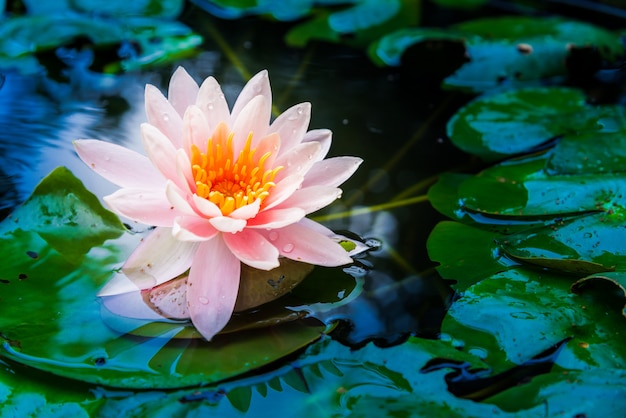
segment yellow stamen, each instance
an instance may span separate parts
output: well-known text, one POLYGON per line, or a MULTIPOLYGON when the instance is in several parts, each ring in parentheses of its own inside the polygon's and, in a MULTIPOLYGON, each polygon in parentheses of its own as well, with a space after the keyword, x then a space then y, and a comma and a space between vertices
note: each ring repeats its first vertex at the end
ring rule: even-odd
POLYGON ((201 152, 197 146, 191 145, 191 161, 192 173, 196 186, 196 194, 216 204, 220 209, 223 215, 228 215, 239 208, 252 203, 258 199, 262 201, 269 195, 269 190, 275 185, 274 180, 275 176, 283 167, 281 166, 265 170, 265 163, 272 154, 268 151, 259 158, 255 159, 256 148, 251 148, 253 135, 252 131, 248 136, 245 145, 235 160, 232 141, 234 133, 229 133, 224 124, 220 124, 216 129, 212 137, 208 139, 206 153, 201 152))

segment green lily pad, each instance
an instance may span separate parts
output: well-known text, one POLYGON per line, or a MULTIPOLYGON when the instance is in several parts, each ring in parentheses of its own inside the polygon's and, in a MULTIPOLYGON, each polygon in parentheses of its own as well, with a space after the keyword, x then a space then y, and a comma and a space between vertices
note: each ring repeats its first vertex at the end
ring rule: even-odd
POLYGON ((589 173, 618 172, 626 170, 626 131, 621 130, 617 132, 589 132, 576 135, 566 135, 559 139, 547 162, 546 168, 550 174, 576 174, 589 173))
MULTIPOLYGON (((116 215, 103 208, 95 195, 88 191, 76 177, 66 168, 60 166, 42 180, 34 190, 31 196, 0 225, 0 240, 10 241, 13 235, 28 236, 30 231, 40 237, 52 248, 70 261, 77 261, 93 247, 101 244, 108 239, 117 238, 126 230, 116 215)), ((33 259, 39 258, 39 252, 26 248, 33 259)))
POLYGON ((417 0, 365 0, 363 1, 340 1, 335 3, 349 4, 352 6, 343 10, 335 11, 323 10, 313 15, 312 19, 296 26, 287 33, 285 39, 288 45, 302 47, 313 40, 347 44, 352 46, 365 47, 371 42, 392 30, 417 24, 420 14, 417 0))
POLYGON ((36 53, 42 53, 69 44, 75 40, 86 38, 93 44, 94 53, 98 53, 107 48, 115 48, 114 59, 104 65, 103 72, 118 72, 122 70, 133 70, 155 65, 159 65, 194 53, 203 39, 182 23, 150 17, 135 17, 119 18, 90 16, 87 18, 83 15, 71 12, 26 16, 21 16, 5 19, 0 27, 0 53, 0 62, 4 68, 17 68, 25 72, 32 72, 34 66, 30 58, 36 53))
POLYGON ((442 6, 457 9, 475 9, 486 4, 489 0, 433 0, 433 2, 442 6))
POLYGON ((469 153, 479 156, 488 161, 497 160, 507 156, 529 151, 545 143, 556 136, 569 132, 582 124, 579 118, 583 117, 590 129, 597 130, 594 115, 579 115, 585 108, 585 96, 580 90, 568 88, 529 88, 480 97, 460 109, 448 122, 447 133, 456 146, 469 153))
POLYGON ((559 136, 566 135, 564 142, 554 150, 556 167, 551 167, 558 172, 560 166, 565 169, 564 160, 581 167, 575 172, 589 172, 593 163, 603 167, 602 171, 610 171, 610 167, 617 167, 621 161, 607 156, 602 157, 603 148, 599 147, 603 142, 611 149, 620 148, 620 143, 615 141, 616 136, 626 131, 626 127, 623 106, 587 106, 585 96, 580 90, 562 87, 515 89, 502 93, 479 97, 462 108, 448 121, 447 134, 456 146, 487 161, 495 161, 505 157, 528 152, 544 147, 559 136), (579 150, 581 160, 575 160, 573 153, 579 140, 581 144, 589 144, 579 150), (594 134, 599 141, 597 148, 588 155, 583 154, 592 147, 594 134), (588 158, 592 158, 592 163, 584 163, 588 158))
POLYGON ((378 65, 400 66, 402 54, 412 45, 422 42, 440 41, 446 39, 457 41, 464 44, 468 61, 455 72, 444 80, 444 86, 480 92, 505 86, 524 86, 537 85, 540 80, 564 77, 567 73, 566 59, 572 49, 594 47, 598 50, 603 59, 613 61, 623 53, 619 35, 591 24, 557 18, 546 18, 511 16, 479 19, 458 24, 446 29, 415 28, 399 30, 386 35, 372 45, 369 50, 370 58, 378 65))
POLYGON ((505 391, 488 399, 487 402, 495 405, 508 412, 523 411, 525 417, 544 417, 548 409, 550 416, 619 416, 626 407, 626 389, 623 384, 626 378, 626 372, 621 368, 614 369, 596 369, 577 371, 558 371, 534 377, 530 382, 505 391))
POLYGON ((303 20, 285 34, 285 40, 288 45, 296 47, 303 47, 311 41, 321 41, 346 44, 353 46, 364 47, 374 40, 394 29, 415 25, 419 19, 420 11, 420 0, 290 0, 277 2, 254 0, 192 0, 195 4, 210 13, 221 18, 234 19, 250 15, 270 16, 281 21, 303 20))
POLYGON ((454 336, 465 349, 482 350, 487 356, 483 359, 496 371, 501 371, 527 360, 531 354, 547 348, 566 338, 572 338, 557 359, 557 364, 565 369, 578 370, 593 368, 622 368, 626 362, 626 353, 623 349, 626 339, 626 335, 623 331, 626 319, 616 312, 607 314, 605 303, 599 303, 601 299, 607 300, 607 294, 588 293, 581 296, 570 293, 571 279, 546 272, 517 268, 487 278, 465 290, 461 298, 453 304, 442 326, 442 332, 454 336))
POLYGON ((496 239, 499 234, 456 222, 444 221, 436 225, 429 237, 427 243, 428 256, 434 261, 441 264, 436 269, 443 278, 457 281, 453 288, 461 291, 484 278, 496 273, 507 270, 517 263, 507 258, 500 251, 496 239), (455 251, 451 252, 452 247, 455 251))
POLYGON ((97 0, 60 0, 52 1, 30 0, 22 0, 27 11, 31 15, 38 15, 69 11, 72 10, 84 13, 118 17, 133 16, 147 16, 174 19, 180 14, 184 5, 184 0, 143 0, 131 2, 130 3, 122 0, 110 0, 106 2, 102 2, 97 0))
POLYGON ((626 193, 624 187, 626 176, 623 172, 562 175, 550 175, 544 168, 550 156, 543 154, 519 159, 509 160, 501 164, 491 167, 461 183, 458 190, 458 196, 466 210, 512 218, 519 217, 544 217, 548 216, 559 217, 563 215, 602 211, 608 213, 615 213, 621 207, 626 206, 626 193))
POLYGON ((579 275, 583 275, 609 271, 626 269, 626 248, 623 244, 626 240, 626 228, 624 228, 624 212, 622 208, 620 211, 612 214, 603 213, 590 215, 556 223, 548 227, 533 230, 527 233, 521 233, 510 236, 502 244, 504 251, 513 258, 537 265, 579 275))
MULTIPOLYGON (((626 272, 622 271, 614 271, 612 272, 604 272, 588 276, 578 280, 572 284, 571 291, 577 293, 581 293, 585 291, 585 288, 595 281, 604 281, 616 287, 616 289, 620 291, 622 295, 626 297, 626 272)), ((626 304, 622 310, 622 314, 626 317, 626 304)))
MULTIPOLYGON (((117 332, 106 325, 101 316, 101 308, 95 295, 123 259, 129 236, 102 244, 102 240, 120 235, 122 227, 115 217, 104 223, 101 218, 112 217, 67 169, 59 168, 43 180, 26 203, 0 225, 0 252, 12 255, 3 265, 0 281, 2 303, 0 307, 0 357, 62 376, 108 386, 151 388, 179 387, 222 380, 268 364, 300 349, 320 338, 326 327, 318 322, 297 321, 259 330, 242 329, 238 332, 219 335, 212 341, 173 338, 181 332, 187 332, 183 323, 164 328, 143 323, 160 337, 148 338, 117 332), (81 251, 69 248, 69 238, 82 242, 81 251)), ((313 291, 304 296, 295 296, 296 300, 321 301, 313 291)), ((333 290, 348 295, 351 291, 339 280, 333 290)), ((256 320, 253 312, 248 314, 248 322, 256 320)), ((329 303, 343 299, 334 294, 329 303)), ((267 316, 258 319, 269 321, 267 316)), ((333 275, 323 274, 333 280, 333 275)))

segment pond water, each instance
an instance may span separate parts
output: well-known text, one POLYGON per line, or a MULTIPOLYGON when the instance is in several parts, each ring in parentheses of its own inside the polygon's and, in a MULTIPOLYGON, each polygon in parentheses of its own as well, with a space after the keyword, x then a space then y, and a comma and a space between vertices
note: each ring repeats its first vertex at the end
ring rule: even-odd
MULTIPOLYGON (((322 342, 298 349, 273 363, 213 386, 169 391, 156 387, 117 389, 106 384, 80 383, 80 371, 64 374, 79 381, 48 374, 57 358, 33 368, 0 327, 6 349, 22 361, 0 360, 7 386, 0 388, 0 399, 9 399, 4 413, 60 416, 69 414, 103 416, 158 416, 215 414, 229 416, 285 416, 294 411, 307 411, 308 416, 368 416, 374 407, 384 416, 446 416, 441 406, 452 402, 456 412, 468 410, 472 416, 483 416, 491 405, 455 403, 461 399, 484 399, 480 391, 493 394, 549 370, 564 343, 539 347, 506 376, 472 383, 486 376, 454 349, 456 337, 444 336, 451 346, 450 353, 433 344, 440 336, 442 319, 456 294, 438 274, 425 246, 433 227, 445 217, 432 208, 425 195, 440 173, 449 171, 475 173, 487 164, 455 147, 446 134, 446 122, 476 94, 441 89, 437 77, 419 78, 407 71, 417 65, 429 66, 429 61, 402 67, 376 67, 361 49, 316 41, 303 48, 287 47, 283 38, 292 25, 252 16, 223 21, 188 3, 179 18, 205 39, 198 54, 148 69, 111 76, 87 69, 80 61, 70 68, 53 59, 47 70, 56 77, 5 71, 0 89, 0 216, 4 219, 25 201, 40 181, 58 166, 65 166, 100 198, 118 188, 93 173, 76 155, 71 141, 86 138, 97 138, 142 151, 139 127, 144 120, 144 85, 151 82, 165 92, 172 72, 182 65, 198 83, 212 74, 219 82, 231 106, 248 78, 264 68, 269 71, 276 114, 299 102, 312 102, 311 128, 328 128, 334 132, 330 156, 351 155, 363 158, 363 165, 343 186, 342 199, 311 216, 336 231, 349 231, 379 247, 370 252, 354 274, 364 290, 353 301, 337 308, 317 311, 313 316, 328 324, 339 323, 322 342), (418 407, 413 403, 422 378, 430 385, 418 407), (36 399, 40 407, 26 406, 27 399, 36 399)), ((97 367, 107 361, 121 369, 133 362, 147 365, 152 360, 133 356, 157 355, 164 342, 150 343, 133 336, 123 344, 145 344, 139 352, 108 342, 102 346, 119 354, 93 358, 97 367)), ((474 17, 518 11, 517 7, 502 5, 477 12, 461 12, 428 5, 423 9, 423 24, 443 26, 474 17)), ((59 342, 60 358, 80 357, 81 336, 91 332, 84 322, 73 324, 70 316, 57 312, 62 324, 84 330, 55 336, 75 343, 59 342)), ((489 355, 483 347, 467 347, 467 353, 481 360, 489 355)), ((70 279, 63 281, 68 291, 84 292, 86 288, 76 277, 76 287, 68 286, 70 279)), ((107 272, 76 269, 99 278, 107 272)), ((130 248, 142 236, 130 236, 130 248)), ((606 24, 623 23, 616 16, 606 24)), ((537 407, 528 416, 540 416, 537 407)))

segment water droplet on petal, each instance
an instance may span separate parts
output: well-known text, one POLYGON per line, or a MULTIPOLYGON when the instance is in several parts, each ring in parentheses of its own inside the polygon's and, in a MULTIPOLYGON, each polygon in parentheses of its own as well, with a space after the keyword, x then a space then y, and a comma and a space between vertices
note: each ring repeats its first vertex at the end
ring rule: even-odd
POLYGON ((293 251, 295 247, 294 244, 290 243, 288 243, 283 246, 283 252, 288 253, 289 253, 293 251))
POLYGON ((269 233, 269 237, 270 241, 275 241, 277 240, 279 236, 277 232, 275 231, 273 231, 269 233))
POLYGON ((202 296, 198 298, 198 300, 201 304, 206 305, 210 302, 209 301, 207 297, 202 296))
POLYGON ((163 113, 162 117, 165 122, 168 122, 170 118, 168 114, 167 113, 163 113))
POLYGON ((296 109, 296 111, 298 115, 302 115, 303 113, 303 108, 300 106, 299 105, 296 109))

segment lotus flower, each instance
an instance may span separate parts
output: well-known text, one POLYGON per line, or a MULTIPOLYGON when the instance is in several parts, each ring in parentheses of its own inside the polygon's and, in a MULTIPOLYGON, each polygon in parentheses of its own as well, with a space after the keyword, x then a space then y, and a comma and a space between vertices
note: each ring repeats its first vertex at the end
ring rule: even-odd
POLYGON ((178 68, 172 76, 167 100, 153 85, 146 85, 145 103, 148 122, 141 125, 142 140, 147 156, 111 143, 89 139, 74 141, 79 157, 96 172, 122 188, 103 199, 112 211, 131 220, 156 227, 139 245, 122 267, 123 272, 140 289, 148 289, 177 277, 188 270, 187 307, 192 323, 208 341, 229 322, 237 297, 242 262, 256 269, 269 270, 279 266, 279 256, 320 266, 340 266, 352 261, 344 249, 330 237, 331 231, 304 216, 331 203, 342 194, 338 186, 351 176, 363 160, 355 157, 339 157, 324 159, 330 147, 332 133, 326 129, 308 130, 311 107, 308 102, 292 106, 270 123, 272 102, 268 73, 262 70, 246 84, 230 112, 219 83, 211 76, 199 86, 184 69, 178 68))

